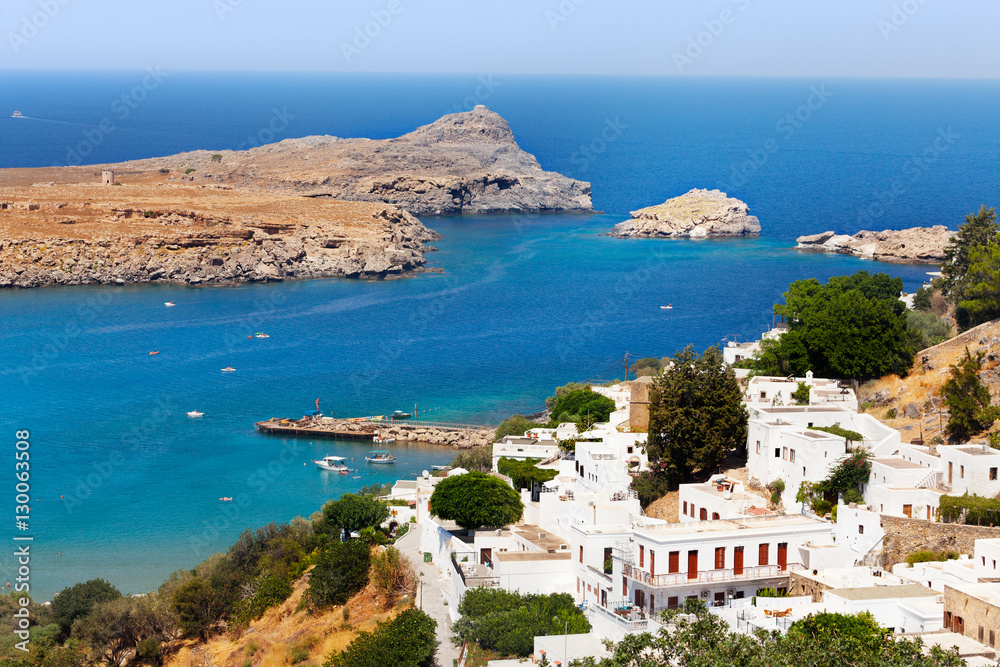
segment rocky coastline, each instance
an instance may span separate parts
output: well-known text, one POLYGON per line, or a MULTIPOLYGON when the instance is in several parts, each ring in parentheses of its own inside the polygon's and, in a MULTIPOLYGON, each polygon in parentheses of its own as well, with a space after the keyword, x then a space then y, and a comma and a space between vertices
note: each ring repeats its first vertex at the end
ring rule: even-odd
POLYGON ((661 204, 630 212, 631 219, 615 225, 609 235, 618 238, 714 238, 759 236, 761 227, 758 219, 750 214, 747 204, 718 190, 693 189, 683 195, 668 200, 661 204))
POLYGON ((402 421, 384 422, 360 421, 345 419, 312 418, 294 419, 275 418, 254 424, 257 431, 281 436, 342 438, 356 440, 370 440, 376 436, 385 439, 392 439, 400 443, 414 443, 446 446, 455 449, 470 449, 492 444, 495 434, 495 428, 470 426, 462 427, 407 423, 402 421))
POLYGON ((917 264, 941 264, 945 258, 945 251, 955 233, 942 225, 931 227, 917 227, 901 230, 861 231, 853 235, 839 235, 831 230, 820 234, 801 236, 796 239, 798 249, 840 253, 883 262, 917 264))

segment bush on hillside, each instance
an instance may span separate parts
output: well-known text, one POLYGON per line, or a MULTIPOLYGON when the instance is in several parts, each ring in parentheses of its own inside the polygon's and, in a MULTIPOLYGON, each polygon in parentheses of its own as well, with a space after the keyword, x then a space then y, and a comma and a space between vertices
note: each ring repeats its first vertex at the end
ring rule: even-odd
POLYGON ((435 663, 434 657, 437 643, 435 634, 437 622, 421 610, 411 608, 404 611, 391 621, 379 623, 373 632, 361 632, 344 651, 331 654, 325 663, 324 667, 432 667, 435 663))
POLYGON ((173 595, 171 607, 176 615, 181 629, 185 637, 205 640, 221 615, 213 587, 203 577, 194 577, 178 588, 173 595))
POLYGON ((335 605, 342 605, 367 585, 369 579, 370 557, 369 546, 360 541, 354 540, 345 542, 335 542, 326 547, 318 556, 310 577, 306 597, 313 606, 319 608, 335 605))
POLYGON ((412 596, 415 592, 418 579, 412 564, 399 550, 391 546, 372 555, 370 578, 377 592, 386 602, 389 607, 394 606, 399 599, 412 596))
POLYGON ((63 634, 68 635, 74 622, 90 613, 93 608, 100 603, 115 600, 122 597, 120 591, 110 583, 102 579, 92 579, 61 590, 51 601, 52 617, 53 621, 59 625, 63 634))
POLYGON ((954 333, 949 321, 930 312, 907 311, 907 326, 922 350, 950 339, 954 333))
POLYGON ((337 540, 341 529, 347 534, 371 527, 378 527, 390 516, 390 511, 386 502, 373 496, 347 493, 342 495, 339 499, 327 502, 322 509, 323 519, 318 529, 331 535, 337 540))
POLYGON ((638 496, 642 508, 645 509, 652 503, 667 494, 670 490, 671 486, 670 481, 665 475, 652 471, 647 470, 640 473, 632 478, 632 487, 638 496))

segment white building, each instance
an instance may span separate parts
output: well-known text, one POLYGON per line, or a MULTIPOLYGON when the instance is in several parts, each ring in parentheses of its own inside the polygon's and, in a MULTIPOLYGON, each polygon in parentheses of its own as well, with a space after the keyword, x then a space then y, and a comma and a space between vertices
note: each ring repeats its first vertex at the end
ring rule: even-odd
POLYGON ((676 608, 685 598, 700 598, 712 605, 721 606, 731 598, 738 599, 755 595, 758 589, 769 588, 786 589, 789 571, 810 567, 815 545, 833 545, 833 524, 799 514, 732 521, 721 520, 692 523, 636 525, 629 543, 622 543, 614 555, 614 566, 608 604, 617 604, 623 599, 651 612, 665 608, 676 608))
POLYGON ((792 395, 803 385, 809 388, 808 405, 816 407, 821 406, 834 406, 857 411, 858 402, 851 384, 830 379, 814 378, 810 370, 804 378, 759 376, 747 377, 744 395, 744 401, 751 407, 775 407, 797 405, 796 399, 792 395))
POLYGON ((682 484, 679 488, 679 518, 681 523, 710 520, 748 518, 755 516, 769 516, 777 513, 768 508, 768 500, 761 495, 748 491, 742 482, 730 479, 723 475, 715 475, 705 483, 691 484, 682 484))

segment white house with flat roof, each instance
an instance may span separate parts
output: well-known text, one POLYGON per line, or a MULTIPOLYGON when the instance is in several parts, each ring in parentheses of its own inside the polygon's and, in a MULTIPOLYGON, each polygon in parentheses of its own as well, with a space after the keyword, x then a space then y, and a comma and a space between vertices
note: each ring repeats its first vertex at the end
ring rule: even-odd
POLYGON ((944 599, 940 593, 920 584, 908 583, 904 584, 837 588, 823 591, 821 599, 827 611, 845 614, 855 614, 866 611, 870 612, 878 623, 896 633, 931 632, 943 628, 944 599))
POLYGON ((685 598, 701 598, 711 605, 723 605, 731 598, 737 599, 754 595, 759 588, 787 588, 788 572, 809 567, 810 546, 833 543, 833 524, 803 515, 780 516, 734 520, 703 521, 691 523, 636 525, 630 541, 614 552, 613 587, 614 599, 609 600, 609 605, 626 601, 654 614, 657 609, 676 608, 685 598))
POLYGON ((863 447, 877 456, 890 456, 900 447, 900 433, 868 415, 857 413, 846 408, 830 406, 787 406, 783 407, 751 407, 748 428, 748 468, 750 477, 766 485, 780 479, 785 482, 786 489, 781 498, 787 511, 801 512, 801 504, 794 501, 802 481, 816 482, 825 479, 834 466, 847 456, 850 450, 846 438, 817 429, 835 426, 859 433, 864 439, 859 443, 852 443, 851 447, 863 447))
POLYGON ((856 411, 859 405, 852 384, 831 379, 815 378, 810 370, 805 377, 793 377, 752 376, 747 378, 744 394, 744 401, 749 405, 757 407, 775 407, 796 405, 796 400, 791 396, 802 384, 809 388, 808 405, 816 407, 821 406, 834 406, 856 411))
POLYGON ((761 495, 748 491, 742 482, 728 478, 724 475, 715 475, 705 483, 683 484, 679 486, 679 519, 681 523, 710 520, 748 518, 754 516, 769 516, 777 513, 768 508, 768 500, 761 495))
POLYGON ((522 461, 530 459, 546 460, 561 453, 556 439, 544 439, 522 436, 506 436, 493 444, 493 470, 496 471, 498 463, 501 458, 507 458, 522 461))

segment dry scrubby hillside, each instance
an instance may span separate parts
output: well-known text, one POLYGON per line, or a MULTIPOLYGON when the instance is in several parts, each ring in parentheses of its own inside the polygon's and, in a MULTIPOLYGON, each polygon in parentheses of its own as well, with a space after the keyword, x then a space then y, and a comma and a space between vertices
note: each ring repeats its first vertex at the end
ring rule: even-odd
POLYGON ((304 609, 299 609, 309 578, 308 573, 296 582, 293 593, 285 602, 268 610, 244 632, 236 637, 224 634, 212 638, 206 643, 193 640, 184 641, 165 663, 165 667, 245 667, 248 663, 254 667, 276 667, 292 664, 321 666, 331 652, 344 650, 360 632, 373 630, 378 622, 390 620, 409 605, 403 604, 394 608, 387 608, 385 602, 377 594, 371 582, 343 607, 333 607, 315 615, 304 609))
POLYGON ((945 439, 943 427, 947 425, 949 414, 941 404, 941 388, 950 376, 950 366, 958 362, 967 347, 972 354, 982 352, 985 358, 979 377, 990 390, 995 405, 1000 394, 1000 320, 994 320, 971 329, 945 342, 919 352, 915 357, 913 370, 905 379, 892 375, 867 383, 861 387, 859 401, 872 405, 869 410, 873 415, 902 432, 904 441, 923 437, 926 442, 938 435, 945 439), (896 416, 891 418, 893 410, 896 416))

